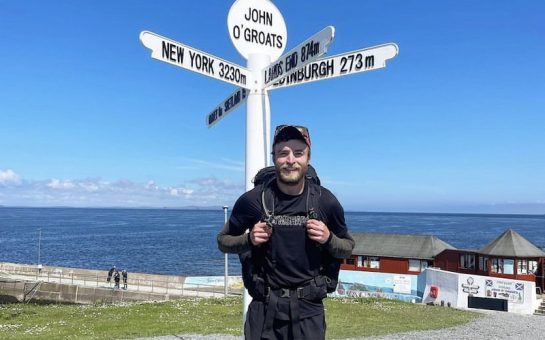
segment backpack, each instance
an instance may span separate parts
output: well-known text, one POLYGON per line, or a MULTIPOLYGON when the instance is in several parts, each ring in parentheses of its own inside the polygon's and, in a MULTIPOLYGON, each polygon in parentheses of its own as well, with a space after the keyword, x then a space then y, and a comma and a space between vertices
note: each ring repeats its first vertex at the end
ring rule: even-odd
MULTIPOLYGON (((262 299, 266 289, 262 269, 265 256, 263 247, 259 247, 239 254, 239 259, 241 263, 243 282, 249 293, 254 298, 262 299)), ((262 206, 263 214, 262 221, 269 222, 274 215, 274 194, 271 186, 276 179, 276 171, 274 166, 270 166, 262 169, 258 172, 252 181, 255 187, 261 186, 262 206)), ((319 219, 316 209, 321 192, 320 180, 314 168, 309 164, 305 178, 308 185, 306 204, 308 218, 319 219)), ((338 281, 341 261, 332 257, 328 252, 322 249, 321 253, 322 255, 320 275, 324 277, 327 293, 335 292, 338 281)))

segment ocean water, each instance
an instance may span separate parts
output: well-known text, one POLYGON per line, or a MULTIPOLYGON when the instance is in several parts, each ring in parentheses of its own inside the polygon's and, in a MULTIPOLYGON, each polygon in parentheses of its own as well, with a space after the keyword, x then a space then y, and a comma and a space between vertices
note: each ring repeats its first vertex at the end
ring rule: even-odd
MULTIPOLYGON (((216 236, 224 222, 224 210, 128 209, 42 208, 14 208, 0 207, 0 262, 9 262, 35 264, 39 262, 45 265, 107 270, 113 265, 134 272, 139 272, 194 276, 203 275, 224 275, 224 255, 217 249, 216 236)), ((381 213, 347 212, 346 218, 350 231, 356 231, 434 235, 460 249, 478 249, 494 239, 510 227, 541 248, 545 247, 545 215, 502 215, 381 213)), ((241 275, 237 255, 229 255, 229 272, 233 275, 241 275)))

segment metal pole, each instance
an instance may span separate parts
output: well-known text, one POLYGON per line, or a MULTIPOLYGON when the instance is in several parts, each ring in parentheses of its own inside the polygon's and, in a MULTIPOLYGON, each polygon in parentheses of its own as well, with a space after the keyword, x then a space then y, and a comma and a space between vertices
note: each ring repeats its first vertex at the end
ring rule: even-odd
MULTIPOLYGON (((270 64, 271 60, 270 56, 261 54, 249 54, 247 61, 247 68, 253 73, 254 83, 247 100, 246 124, 245 187, 246 191, 252 190, 253 186, 252 179, 260 169, 266 166, 267 162, 267 150, 265 140, 264 132, 266 128, 266 123, 264 118, 266 115, 264 108, 269 105, 264 105, 267 95, 266 91, 262 90, 263 78, 261 71, 270 64)), ((243 329, 246 318, 246 312, 251 301, 251 297, 245 288, 243 298, 243 329)))
POLYGON ((38 251, 38 267, 41 263, 41 228, 37 229, 39 230, 38 251))
MULTIPOLYGON (((228 255, 226 252, 224 255, 224 276, 225 274, 224 283, 224 292, 225 298, 228 294, 228 255)), ((228 220, 227 216, 228 214, 228 206, 223 206, 224 214, 224 223, 226 224, 228 220)))

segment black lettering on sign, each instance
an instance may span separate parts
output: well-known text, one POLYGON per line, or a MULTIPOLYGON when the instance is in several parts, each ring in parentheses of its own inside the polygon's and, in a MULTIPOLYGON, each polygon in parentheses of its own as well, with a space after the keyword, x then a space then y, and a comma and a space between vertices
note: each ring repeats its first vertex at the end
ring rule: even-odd
POLYGON ((365 69, 374 67, 374 55, 370 55, 372 56, 366 56, 365 59, 365 69))
POLYGON ((283 44, 282 41, 282 37, 273 33, 267 33, 250 28, 244 28, 244 39, 246 42, 253 43, 261 45, 273 47, 282 48, 283 44))
POLYGON ((318 42, 311 41, 303 46, 302 45, 301 52, 301 59, 303 62, 309 59, 318 55, 320 47, 320 43, 318 42))
POLYGON ((223 110, 221 107, 217 107, 214 111, 209 114, 208 119, 208 124, 210 125, 223 115, 223 110))
POLYGON ((356 54, 352 54, 341 58, 341 66, 340 73, 343 74, 348 72, 349 73, 353 71, 358 71, 365 67, 365 69, 374 68, 374 55, 369 56, 365 56, 365 60, 363 60, 363 56, 360 52, 356 54))
POLYGON ((241 73, 240 69, 230 65, 219 62, 219 76, 227 80, 236 82, 237 83, 245 85, 246 83, 246 76, 241 73))
POLYGON ((189 51, 190 58, 191 62, 191 67, 209 74, 214 75, 213 63, 215 60, 204 55, 191 51, 189 51))
POLYGON ((251 21, 257 23, 269 26, 272 26, 272 13, 255 9, 250 7, 248 12, 244 17, 247 21, 251 21))
POLYGON ((293 53, 285 58, 286 66, 286 72, 297 66, 298 62, 298 53, 297 51, 293 53))
POLYGON ((180 46, 163 41, 162 42, 162 58, 165 59, 182 64, 183 64, 184 50, 184 48, 180 46))
POLYGON ((278 77, 283 73, 283 61, 280 61, 276 63, 271 67, 270 67, 266 70, 265 71, 265 78, 264 80, 266 83, 277 78, 278 77))
POLYGON ((276 38, 276 45, 274 45, 278 48, 282 48, 283 46, 283 40, 281 35, 276 36, 277 40, 276 38))
POLYGON ((289 85, 293 83, 297 83, 330 77, 334 74, 334 60, 330 58, 330 60, 318 62, 311 63, 305 66, 301 69, 293 73, 287 77, 283 78, 275 84, 283 85, 284 84, 289 85))

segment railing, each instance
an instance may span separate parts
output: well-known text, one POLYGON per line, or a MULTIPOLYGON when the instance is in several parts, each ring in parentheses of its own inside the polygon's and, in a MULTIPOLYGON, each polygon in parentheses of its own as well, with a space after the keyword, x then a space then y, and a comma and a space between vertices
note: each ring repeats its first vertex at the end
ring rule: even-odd
MULTIPOLYGON (((225 296, 224 285, 198 284, 161 280, 157 280, 149 278, 131 278, 129 277, 127 281, 127 291, 188 296, 203 297, 220 297, 225 296)), ((120 279, 119 288, 116 288, 112 277, 110 282, 106 282, 106 274, 87 275, 78 273, 57 271, 51 272, 45 272, 18 270, 9 270, 10 279, 15 279, 29 281, 41 281, 49 283, 53 283, 66 284, 107 289, 124 290, 124 281, 120 279)), ((233 291, 231 287, 229 295, 241 295, 241 289, 233 291)))

